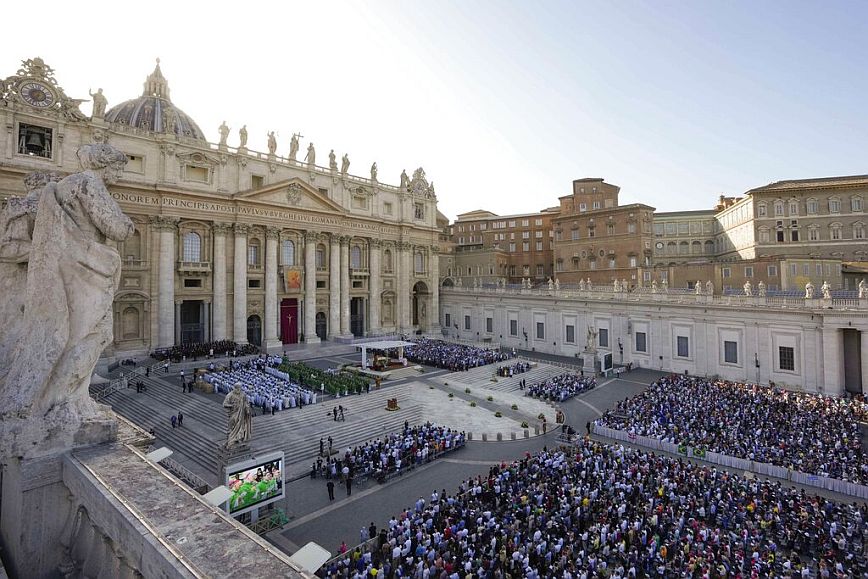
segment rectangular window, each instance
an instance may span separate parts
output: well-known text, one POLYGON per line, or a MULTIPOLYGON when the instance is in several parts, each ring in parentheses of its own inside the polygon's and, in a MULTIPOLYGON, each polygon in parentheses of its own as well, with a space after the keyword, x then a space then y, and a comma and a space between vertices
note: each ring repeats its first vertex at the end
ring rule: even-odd
POLYGON ((794 347, 779 346, 779 366, 781 370, 793 371, 795 370, 794 355, 794 347))
POLYGON ((537 226, 541 226, 543 225, 543 221, 541 218, 537 218, 534 223, 536 227, 537 226))
POLYGON ((466 330, 470 330, 471 328, 471 318, 469 315, 465 315, 464 318, 464 329, 466 330))
POLYGON ((609 268, 611 269, 615 269, 616 267, 616 261, 614 258, 610 258, 609 261, 609 268))
POLYGON ((579 209, 581 213, 587 211, 587 207, 586 203, 580 203, 579 209))
POLYGON ((536 325, 536 338, 541 340, 546 338, 545 337, 545 326, 544 322, 537 322, 536 325))
POLYGON ((579 238, 579 230, 577 229, 572 229, 571 232, 571 240, 578 240, 579 238))
POLYGON ((593 238, 595 236, 595 232, 593 227, 589 227, 588 230, 588 236, 589 238, 593 238))
POLYGON ((725 278, 730 278, 731 276, 731 269, 728 267, 724 268, 722 268, 722 277, 725 278))
POLYGON ((543 251, 543 242, 541 241, 537 241, 535 245, 536 252, 537 251, 543 251))
POLYGON ((600 328, 598 331, 598 335, 599 347, 605 348, 609 347, 609 343, 608 330, 607 328, 600 328))
POLYGON ((632 234, 636 232, 636 224, 633 222, 628 222, 627 227, 627 233, 632 234))
POLYGON ((510 335, 513 336, 517 336, 517 320, 512 319, 509 322, 510 335))
POLYGON ((607 235, 614 235, 615 231, 615 229, 614 224, 607 224, 607 235))
POLYGON ((529 220, 527 219, 522 219, 521 222, 521 226, 524 227, 528 227, 529 225, 529 220))
POLYGON ((768 277, 776 277, 777 275, 777 266, 773 265, 771 265, 767 267, 768 277))
POLYGON ((543 237, 543 233, 545 233, 541 230, 537 230, 536 232, 535 230, 534 237, 538 239, 544 238, 543 237))
POLYGON ((202 279, 184 279, 184 288, 202 288, 202 279))
POLYGON ((593 209, 596 210, 601 208, 601 202, 599 201, 594 201, 593 204, 593 209))
POLYGON ((839 213, 840 211, 840 201, 836 199, 830 199, 828 204, 830 213, 839 213))
POLYGON ((724 341, 724 359, 725 363, 738 364, 738 351, 737 342, 733 341, 724 341))
POLYGON ((810 214, 816 214, 818 211, 818 204, 817 200, 813 199, 807 201, 807 213, 810 214))
POLYGON ((190 165, 185 165, 185 177, 187 181, 205 183, 209 183, 209 169, 206 167, 201 167, 190 165))
POLYGON ((261 281, 258 279, 249 279, 248 282, 248 288, 252 289, 256 289, 261 287, 261 281))
POLYGON ((630 256, 629 259, 629 265, 632 269, 633 268, 637 267, 637 257, 635 256, 630 256))
POLYGON ((536 264, 536 277, 540 277, 544 276, 544 265, 540 264, 536 264))
POLYGON ((575 343, 575 325, 566 325, 565 330, 565 342, 571 344, 575 343))
POLYGON ((144 160, 142 156, 138 155, 133 155, 127 154, 128 162, 124 167, 124 171, 128 172, 137 173, 144 173, 144 160))
POLYGON ((649 271, 644 271, 643 274, 643 281, 646 282, 650 282, 651 280, 651 272, 649 271))
POLYGON ((791 233, 791 241, 796 242, 800 241, 799 240, 799 231, 796 229, 792 229, 790 233, 791 233))
POLYGON ((319 289, 325 289, 326 287, 326 281, 324 280, 317 280, 316 283, 316 288, 319 289))
POLYGON ((358 209, 367 209, 368 203, 368 199, 366 196, 362 196, 354 195, 352 202, 353 208, 358 209))
POLYGON ((384 202, 383 207, 383 211, 385 215, 392 215, 393 213, 393 204, 390 202, 384 202))
POLYGON ((445 325, 447 328, 451 328, 451 314, 447 313, 444 314, 445 318, 445 325))
POLYGON ((515 252, 516 250, 516 245, 514 242, 510 242, 508 247, 509 247, 508 251, 511 252, 515 252))
POLYGON ((523 231, 522 234, 522 239, 530 239, 530 231, 523 231))
POLYGON ((508 223, 508 227, 510 228, 514 228, 516 225, 516 221, 514 220, 510 220, 508 223))
POLYGON ((524 252, 528 252, 529 250, 529 242, 522 242, 522 251, 524 252))
POLYGON ((636 344, 636 352, 647 352, 646 333, 644 332, 636 332, 635 336, 636 344))
POLYGON ((248 245, 248 266, 258 266, 260 262, 259 257, 259 245, 248 245))
POLYGON ((320 270, 325 269, 325 250, 321 248, 317 248, 315 255, 316 268, 320 270))
POLYGON ((414 203, 414 218, 417 220, 425 220, 425 207, 423 203, 414 203))
POLYGON ((486 321, 486 332, 488 333, 492 333, 493 331, 493 318, 487 316, 486 321))
POLYGON ((684 336, 677 336, 677 356, 683 358, 689 357, 689 344, 688 337, 684 336))
POLYGON ((251 175, 251 189, 257 189, 261 188, 264 184, 264 177, 260 175, 251 175))
POLYGON ((767 214, 767 210, 766 205, 763 204, 758 206, 758 216, 761 217, 765 217, 767 214))
POLYGON ((753 267, 751 266, 746 266, 744 269, 744 276, 747 278, 752 278, 753 276, 753 267))

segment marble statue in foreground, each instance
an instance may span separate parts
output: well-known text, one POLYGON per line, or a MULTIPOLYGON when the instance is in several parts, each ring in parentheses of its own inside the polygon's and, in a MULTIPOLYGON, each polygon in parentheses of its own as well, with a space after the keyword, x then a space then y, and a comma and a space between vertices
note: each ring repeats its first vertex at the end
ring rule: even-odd
POLYGON ((10 202, 0 219, 0 271, 6 295, 19 295, 19 307, 0 311, 0 456, 17 456, 45 450, 103 441, 116 427, 107 407, 98 405, 89 397, 88 386, 96 363, 104 348, 113 341, 111 305, 119 283, 122 262, 118 253, 106 240, 122 242, 131 236, 135 227, 109 194, 105 183, 114 179, 126 162, 125 154, 105 143, 81 146, 76 152, 83 170, 59 180, 50 176, 32 177, 27 196, 23 202, 10 202))
POLYGON ((229 448, 237 444, 241 444, 248 443, 252 436, 252 410, 244 392, 241 388, 241 382, 235 384, 234 389, 224 398, 223 407, 228 410, 229 418, 229 422, 227 436, 226 447, 229 448))

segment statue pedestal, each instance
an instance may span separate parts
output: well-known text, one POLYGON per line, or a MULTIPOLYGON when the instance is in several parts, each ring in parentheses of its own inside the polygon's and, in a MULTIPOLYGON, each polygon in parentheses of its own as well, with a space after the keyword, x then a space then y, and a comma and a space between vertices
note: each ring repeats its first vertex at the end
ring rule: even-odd
POLYGON ((596 376, 596 362, 597 354, 596 350, 590 350, 586 349, 582 354, 583 366, 582 370, 585 375, 596 376))
POLYGON ((218 448, 217 457, 218 470, 217 474, 218 478, 218 485, 225 485, 227 476, 227 467, 232 464, 253 458, 253 454, 250 443, 236 444, 231 447, 227 447, 225 443, 218 448))

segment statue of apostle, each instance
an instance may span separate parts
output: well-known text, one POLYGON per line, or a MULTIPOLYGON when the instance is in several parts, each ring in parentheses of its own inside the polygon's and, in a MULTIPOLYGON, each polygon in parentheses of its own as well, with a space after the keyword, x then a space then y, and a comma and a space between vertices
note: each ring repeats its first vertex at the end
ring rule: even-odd
POLYGON ((229 420, 226 447, 231 447, 236 444, 249 442, 252 436, 252 410, 245 394, 241 387, 241 383, 237 382, 234 386, 233 390, 224 398, 223 407, 228 410, 229 416, 229 420))

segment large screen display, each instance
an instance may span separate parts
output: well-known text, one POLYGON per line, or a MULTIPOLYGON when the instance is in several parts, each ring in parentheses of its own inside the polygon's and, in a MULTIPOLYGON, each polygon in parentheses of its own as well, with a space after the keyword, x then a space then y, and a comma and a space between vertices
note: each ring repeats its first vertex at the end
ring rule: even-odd
POLYGON ((227 480, 226 485, 232 494, 228 502, 228 512, 232 515, 238 515, 277 500, 284 498, 283 457, 282 453, 277 456, 272 455, 265 458, 232 465, 227 468, 227 480))

